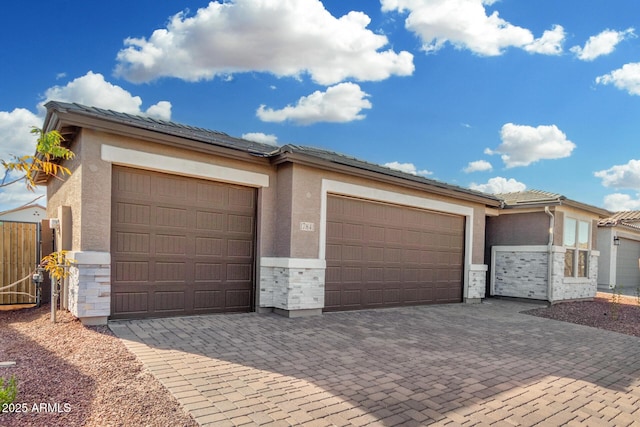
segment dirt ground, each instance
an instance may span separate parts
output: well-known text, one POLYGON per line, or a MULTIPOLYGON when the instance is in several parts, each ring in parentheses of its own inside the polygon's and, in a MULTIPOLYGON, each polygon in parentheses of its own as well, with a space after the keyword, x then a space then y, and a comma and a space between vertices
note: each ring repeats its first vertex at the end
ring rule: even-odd
POLYGON ((15 374, 18 385, 18 395, 14 405, 0 409, 0 426, 21 426, 197 426, 195 422, 179 405, 166 389, 150 374, 144 370, 142 365, 106 327, 85 327, 68 312, 57 311, 58 323, 53 324, 50 319, 50 307, 46 305, 41 307, 10 311, 0 311, 0 362, 16 362, 14 367, 0 367, 0 377, 8 378, 15 374))

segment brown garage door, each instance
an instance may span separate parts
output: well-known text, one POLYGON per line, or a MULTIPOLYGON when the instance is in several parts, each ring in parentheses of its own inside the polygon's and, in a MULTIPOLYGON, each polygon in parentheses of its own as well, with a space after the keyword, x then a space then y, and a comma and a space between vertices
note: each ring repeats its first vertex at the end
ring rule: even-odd
POLYGON ((327 228, 325 304, 325 311, 349 310, 412 305, 458 302, 462 301, 462 287, 464 252, 464 217, 339 196, 328 196, 327 207, 327 228))
POLYGON ((256 189, 122 167, 114 167, 112 181, 112 222, 111 243, 112 265, 112 318, 135 318, 222 312, 250 311, 252 309, 256 189))

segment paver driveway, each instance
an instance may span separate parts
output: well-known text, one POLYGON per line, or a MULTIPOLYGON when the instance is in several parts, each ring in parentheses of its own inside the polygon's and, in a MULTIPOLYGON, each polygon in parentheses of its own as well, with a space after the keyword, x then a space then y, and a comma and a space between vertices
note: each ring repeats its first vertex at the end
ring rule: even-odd
POLYGON ((263 425, 355 426, 372 425, 545 425, 640 426, 640 339, 631 336, 520 314, 534 305, 497 300, 477 305, 460 304, 325 314, 317 317, 292 319, 262 314, 217 315, 118 322, 111 322, 110 327, 166 387, 202 426, 263 425))

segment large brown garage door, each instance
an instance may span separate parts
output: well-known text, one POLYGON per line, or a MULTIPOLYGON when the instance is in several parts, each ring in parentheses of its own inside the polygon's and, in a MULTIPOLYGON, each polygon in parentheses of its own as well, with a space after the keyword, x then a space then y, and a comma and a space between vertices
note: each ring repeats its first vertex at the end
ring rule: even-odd
POLYGON ((464 217, 339 196, 327 196, 327 225, 325 311, 349 310, 412 305, 458 302, 462 301, 462 288, 464 253, 464 217))
POLYGON ((114 167, 112 181, 112 223, 111 244, 112 266, 112 318, 135 318, 222 312, 248 311, 252 309, 256 189, 122 167, 114 167))

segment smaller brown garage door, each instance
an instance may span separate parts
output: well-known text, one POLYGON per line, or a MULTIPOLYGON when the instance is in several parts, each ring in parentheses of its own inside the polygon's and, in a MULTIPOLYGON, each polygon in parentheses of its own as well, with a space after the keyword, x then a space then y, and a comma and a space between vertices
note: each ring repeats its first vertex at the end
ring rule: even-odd
POLYGON ((112 318, 136 318, 191 314, 251 311, 253 292, 256 189, 123 167, 114 167, 112 185, 112 223, 111 244, 112 266, 112 318))
POLYGON ((340 196, 329 196, 327 202, 327 237, 326 256, 327 266, 325 290, 325 311, 351 310, 399 306, 458 302, 462 301, 462 292, 464 257, 464 217, 340 196))

